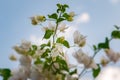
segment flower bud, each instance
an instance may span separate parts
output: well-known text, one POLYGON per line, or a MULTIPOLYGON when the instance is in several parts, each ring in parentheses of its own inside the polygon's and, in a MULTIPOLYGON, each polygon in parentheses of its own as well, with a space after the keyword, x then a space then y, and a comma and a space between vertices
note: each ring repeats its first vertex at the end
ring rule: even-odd
POLYGON ((38 23, 35 17, 31 17, 31 21, 32 25, 37 25, 38 23))
POLYGON ((69 14, 72 18, 73 16, 74 18, 75 14, 74 12, 70 12, 69 14))
POLYGON ((46 21, 45 16, 36 16, 36 19, 41 22, 45 21, 45 19, 46 21))

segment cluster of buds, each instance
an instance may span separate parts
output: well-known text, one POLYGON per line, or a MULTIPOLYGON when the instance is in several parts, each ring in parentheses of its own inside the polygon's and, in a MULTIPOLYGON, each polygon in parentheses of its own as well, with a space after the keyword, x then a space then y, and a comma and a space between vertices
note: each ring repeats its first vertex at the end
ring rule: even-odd
POLYGON ((38 15, 38 16, 31 17, 31 22, 33 25, 37 25, 37 24, 45 21, 46 20, 45 16, 38 15))
POLYGON ((73 21, 73 16, 74 18, 75 14, 74 12, 70 12, 69 15, 68 19, 66 20, 71 21, 73 21))

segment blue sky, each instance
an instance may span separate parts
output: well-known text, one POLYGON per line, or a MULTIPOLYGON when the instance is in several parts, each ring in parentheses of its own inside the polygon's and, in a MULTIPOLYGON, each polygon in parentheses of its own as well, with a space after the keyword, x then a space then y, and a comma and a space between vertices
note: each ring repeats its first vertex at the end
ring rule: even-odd
MULTIPOLYGON (((11 53, 15 53, 12 49, 13 46, 20 43, 22 39, 29 40, 34 40, 30 38, 32 36, 37 39, 40 37, 42 33, 41 32, 40 27, 33 27, 35 26, 31 25, 30 18, 32 16, 40 14, 42 15, 46 15, 55 11, 56 9, 56 4, 59 3, 64 3, 69 5, 70 7, 69 11, 73 11, 79 16, 76 16, 77 21, 80 21, 76 24, 75 20, 72 24, 71 22, 70 25, 75 26, 74 28, 78 29, 79 31, 87 36, 88 44, 91 45, 99 42, 100 41, 104 41, 104 37, 109 36, 110 31, 114 29, 113 25, 115 25, 115 24, 120 26, 120 0, 0 0, 0 43, 0 68, 7 67, 11 68, 16 66, 16 63, 11 62, 8 58, 11 53)), ((116 45, 112 45, 112 47, 114 47, 119 44, 120 44, 119 40, 116 44, 115 42, 116 45)), ((118 47, 117 49, 115 48, 118 52, 120 48, 118 47)))

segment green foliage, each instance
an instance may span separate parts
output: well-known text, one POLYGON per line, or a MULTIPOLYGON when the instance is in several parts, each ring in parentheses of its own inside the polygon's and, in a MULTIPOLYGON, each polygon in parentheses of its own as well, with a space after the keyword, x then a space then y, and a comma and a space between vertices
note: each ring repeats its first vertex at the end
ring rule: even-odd
POLYGON ((30 48, 28 53, 32 56, 33 54, 34 56, 36 49, 37 51, 37 46, 36 45, 32 45, 32 47, 30 48))
POLYGON ((8 80, 8 79, 11 75, 11 71, 12 70, 8 69, 4 68, 6 69, 0 69, 0 76, 4 77, 3 78, 3 80, 8 80))
POLYGON ((56 58, 56 62, 59 63, 59 69, 62 70, 69 71, 69 69, 65 60, 64 61, 61 57, 57 56, 56 58))
POLYGON ((50 49, 46 49, 46 51, 40 56, 43 58, 47 57, 48 55, 49 52, 50 54, 51 50, 50 49))
POLYGON ((44 49, 46 47, 50 47, 51 45, 50 41, 46 44, 42 44, 40 45, 41 49, 44 49))
POLYGON ((52 30, 47 29, 44 36, 45 39, 48 39, 53 35, 54 31, 52 30))
POLYGON ((71 71, 70 70, 69 74, 72 75, 77 73, 77 69, 75 69, 71 71))
POLYGON ((62 12, 63 13, 67 10, 65 9, 70 7, 66 4, 61 5, 63 4, 57 4, 58 10, 57 8, 57 13, 62 12))
POLYGON ((55 13, 51 14, 53 15, 48 15, 49 18, 56 19, 57 21, 58 15, 55 13))
POLYGON ((93 46, 94 51, 98 50, 97 49, 96 45, 93 45, 93 46))
POLYGON ((57 39, 56 43, 60 43, 64 45, 65 47, 70 48, 68 41, 63 38, 65 37, 61 37, 57 38, 57 39))
POLYGON ((106 36, 105 42, 103 43, 99 43, 98 46, 99 49, 109 49, 109 40, 106 36))
POLYGON ((118 30, 114 30, 114 32, 113 30, 111 34, 112 38, 119 39, 120 39, 120 31, 118 30))
POLYGON ((98 68, 96 69, 92 69, 93 74, 92 74, 95 79, 99 74, 101 70, 100 65, 98 63, 98 68))
POLYGON ((34 62, 35 65, 43 63, 43 60, 42 62, 40 58, 37 58, 34 62))

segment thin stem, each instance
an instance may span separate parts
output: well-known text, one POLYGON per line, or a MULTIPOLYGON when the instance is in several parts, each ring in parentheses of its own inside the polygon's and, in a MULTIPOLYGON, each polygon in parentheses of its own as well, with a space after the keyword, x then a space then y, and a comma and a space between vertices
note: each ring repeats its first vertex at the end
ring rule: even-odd
POLYGON ((59 22, 57 22, 57 21, 61 16, 62 12, 61 11, 57 20, 56 20, 56 24, 55 31, 53 37, 53 45, 55 42, 55 38, 57 31, 59 22))

